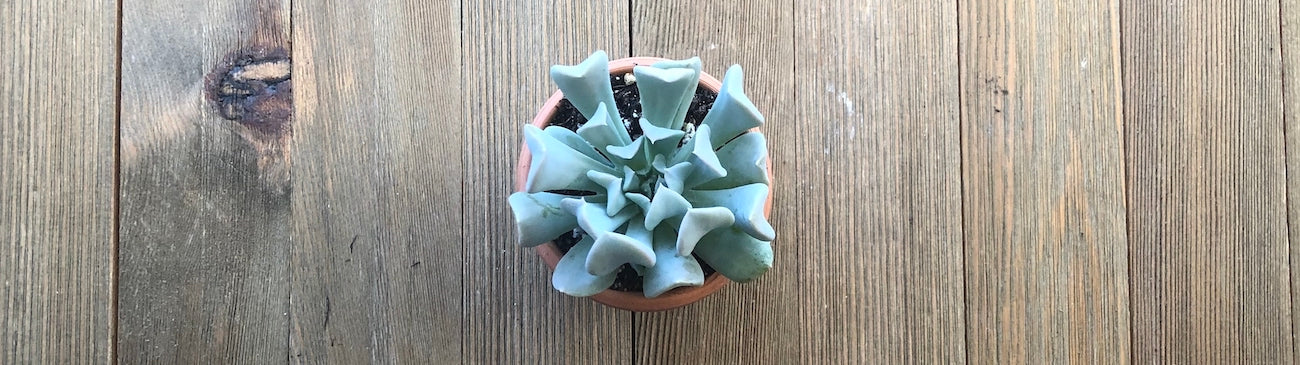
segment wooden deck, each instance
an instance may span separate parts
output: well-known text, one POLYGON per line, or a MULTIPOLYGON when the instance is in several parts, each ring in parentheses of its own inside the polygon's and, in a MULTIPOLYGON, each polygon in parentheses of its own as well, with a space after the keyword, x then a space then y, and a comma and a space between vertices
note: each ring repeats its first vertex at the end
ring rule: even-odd
POLYGON ((1294 284, 1300 261, 1300 178, 1300 122, 1300 0, 1186 1, 793 1, 460 1, 121 0, 69 1, 0 2, 0 263, 0 363, 721 363, 1294 363, 1297 359, 1294 284), (530 249, 517 248, 506 198, 524 124, 554 89, 545 67, 576 62, 597 48, 619 56, 701 57, 712 75, 737 62, 745 67, 748 94, 765 113, 774 172, 775 267, 756 283, 729 286, 701 303, 667 313, 632 314, 559 294, 550 288, 549 272, 530 249), (274 91, 241 84, 222 90, 223 80, 260 80, 274 91), (240 74, 231 65, 262 66, 260 75, 240 74), (291 62, 288 80, 274 70, 291 62))

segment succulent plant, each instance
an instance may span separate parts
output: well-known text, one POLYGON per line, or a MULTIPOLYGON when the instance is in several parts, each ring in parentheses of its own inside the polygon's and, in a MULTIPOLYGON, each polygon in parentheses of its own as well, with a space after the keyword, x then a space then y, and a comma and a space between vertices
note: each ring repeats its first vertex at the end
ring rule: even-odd
POLYGON ((763 213, 768 193, 766 137, 749 129, 763 125, 764 118, 742 91, 742 69, 735 64, 727 70, 714 104, 698 127, 684 122, 701 75, 699 58, 660 62, 650 66, 635 66, 633 73, 642 108, 641 115, 620 115, 615 105, 606 53, 599 50, 578 65, 553 65, 549 73, 565 96, 587 120, 576 132, 562 127, 524 125, 525 141, 532 155, 524 191, 513 193, 508 199, 517 224, 519 244, 528 247, 540 245, 577 229, 586 235, 560 259, 551 279, 555 289, 573 296, 590 296, 609 288, 622 264, 631 264, 643 279, 643 295, 653 298, 677 287, 703 285, 705 278, 697 256, 725 277, 737 282, 748 282, 768 271, 774 259, 770 243, 776 235, 763 213), (633 139, 629 128, 635 123, 643 134, 633 139))

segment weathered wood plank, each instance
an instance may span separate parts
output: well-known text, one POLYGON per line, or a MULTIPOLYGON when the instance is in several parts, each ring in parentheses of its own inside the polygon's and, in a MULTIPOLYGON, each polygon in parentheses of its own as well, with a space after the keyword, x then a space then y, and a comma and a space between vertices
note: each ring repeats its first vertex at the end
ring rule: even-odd
POLYGON ((632 16, 633 55, 679 59, 700 56, 706 71, 720 80, 728 65, 739 64, 744 67, 746 93, 765 115, 767 123, 762 129, 768 139, 775 184, 772 217, 779 237, 774 243, 776 261, 772 270, 759 280, 743 285, 729 284, 717 293, 696 304, 668 312, 636 314, 635 338, 636 360, 641 363, 700 363, 751 364, 799 360, 798 345, 789 335, 797 329, 802 306, 809 298, 777 294, 797 291, 800 266, 796 252, 799 228, 794 206, 797 190, 794 110, 789 102, 794 99, 793 70, 790 60, 794 57, 793 3, 789 1, 750 2, 728 1, 702 3, 686 1, 633 1, 632 16))
POLYGON ((628 55, 627 2, 581 1, 564 0, 543 2, 467 1, 463 10, 464 47, 462 92, 465 96, 463 116, 465 182, 463 239, 464 263, 465 361, 472 363, 631 363, 632 314, 608 308, 587 299, 570 298, 550 288, 550 271, 531 249, 518 247, 506 198, 513 189, 513 171, 522 141, 521 129, 556 88, 547 74, 551 64, 579 62, 594 50, 605 49, 613 59, 628 55))
POLYGON ((795 2, 795 65, 796 125, 786 141, 774 140, 775 145, 794 143, 793 156, 782 146, 775 158, 793 159, 794 171, 787 179, 796 186, 778 188, 790 203, 773 208, 795 210, 780 216, 796 222, 779 222, 786 229, 780 247, 793 246, 777 275, 795 275, 796 286, 788 293, 771 293, 801 297, 801 309, 796 334, 783 337, 798 342, 803 361, 862 363, 960 363, 965 357, 963 304, 958 65, 956 1, 909 2, 875 1, 795 2))
POLYGON ((1300 332, 1300 270, 1297 270, 1297 264, 1300 260, 1300 196, 1300 117, 1297 113, 1300 109, 1300 0, 1280 0, 1281 15, 1282 44, 1279 51, 1282 57, 1283 111, 1285 124, 1287 176, 1287 210, 1289 239, 1290 263, 1292 346, 1293 363, 1300 362, 1300 338, 1296 338, 1295 334, 1300 332))
POLYGON ((0 3, 0 68, 0 242, 0 359, 0 363, 111 363, 113 327, 115 140, 117 26, 115 1, 64 3, 37 1, 11 1, 0 3))
POLYGON ((260 75, 240 73, 240 66, 272 66, 288 60, 288 1, 245 0, 210 3, 145 0, 126 2, 123 9, 121 207, 118 360, 122 363, 192 363, 220 359, 233 362, 279 362, 285 360, 288 323, 288 196, 284 190, 286 150, 289 92, 251 88, 253 83, 274 84, 275 71, 263 68, 260 75), (258 99, 246 98, 236 92, 249 92, 258 99))
POLYGON ((1129 359, 1128 254, 1125 205, 1118 2, 1073 1, 1049 2, 1027 0, 1000 2, 960 2, 962 97, 962 160, 968 360, 973 363, 1126 363, 1129 359))
POLYGON ((1127 160, 1133 350, 1135 363, 1281 363, 1292 360, 1291 307, 1289 289, 1281 69, 1278 1, 1197 1, 1174 4, 1151 2, 1124 2, 1122 29, 1123 39, 1124 108, 1127 160))
POLYGON ((293 173, 292 324, 289 342, 292 363, 454 363, 460 361, 462 312, 461 255, 462 126, 469 120, 461 117, 459 3, 387 0, 368 2, 300 2, 295 4, 293 37, 297 94, 293 173))

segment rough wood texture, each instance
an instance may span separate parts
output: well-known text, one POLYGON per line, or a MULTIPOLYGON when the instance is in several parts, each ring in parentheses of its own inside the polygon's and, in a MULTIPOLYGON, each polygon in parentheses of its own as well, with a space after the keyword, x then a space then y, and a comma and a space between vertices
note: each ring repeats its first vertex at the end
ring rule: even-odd
POLYGON ((1281 68, 1278 1, 1197 1, 1187 3, 1123 2, 1124 110, 1126 131, 1133 343, 1134 363, 1280 363, 1292 360, 1291 309, 1289 290, 1281 68))
POLYGON ((0 3, 0 74, 0 243, 0 318, 0 363, 111 363, 113 334, 114 191, 117 29, 115 4, 107 2, 84 2, 69 4, 39 1, 12 1, 0 3))
POLYGON ((465 186, 463 203, 464 301, 464 356, 468 363, 516 363, 535 362, 612 364, 632 362, 632 314, 609 308, 587 299, 567 297, 551 288, 549 268, 530 250, 518 246, 506 198, 513 189, 512 175, 522 141, 522 128, 555 89, 547 71, 550 64, 579 62, 594 50, 605 49, 612 58, 627 57, 627 2, 567 1, 541 2, 465 1, 463 12, 464 46, 462 90, 465 96, 463 115, 465 186))
POLYGON ((460 361, 461 339, 461 212, 462 130, 460 78, 459 8, 458 3, 388 0, 372 2, 298 2, 294 8, 294 52, 297 89, 293 174, 292 325, 289 341, 291 363, 454 363, 460 361))
POLYGON ((962 161, 965 228, 965 264, 968 358, 971 363, 1123 363, 1129 361, 1128 253, 1125 216, 1122 114, 1119 66, 1119 22, 1116 1, 1010 1, 1006 2, 961 2, 962 161))
POLYGON ((788 106, 797 110, 795 133, 777 145, 794 143, 792 154, 780 147, 778 158, 794 158, 793 187, 781 187, 785 204, 774 207, 796 222, 782 222, 785 258, 775 275, 793 275, 798 285, 789 292, 769 294, 797 296, 803 304, 795 331, 781 336, 788 341, 798 341, 802 361, 862 363, 960 363, 965 355, 963 303, 957 37, 956 1, 841 1, 815 2, 795 1, 795 104, 788 106))
POLYGON ((150 0, 125 2, 123 16, 121 209, 118 359, 121 363, 188 363, 220 360, 240 363, 282 361, 286 356, 285 341, 288 329, 288 195, 270 189, 260 165, 265 147, 252 128, 225 118, 205 96, 208 73, 222 74, 232 55, 245 55, 256 50, 288 47, 288 2, 234 1, 208 4, 150 0))
POLYGON ((761 1, 413 1, 348 2, 111 0, 86 2, 8 1, 0 7, 0 189, 0 363, 803 363, 1220 363, 1285 363, 1300 360, 1300 269, 1300 202, 1300 124, 1293 115, 1300 107, 1300 0, 1186 1, 761 1), (776 268, 755 283, 736 285, 683 310, 633 315, 553 291, 549 271, 532 251, 518 247, 506 199, 521 142, 521 127, 554 90, 547 66, 578 61, 597 48, 622 56, 700 57, 716 77, 732 62, 746 66, 749 94, 765 113, 775 183, 776 268))
MULTIPOLYGON (((748 2, 743 1, 699 2, 642 0, 633 2, 632 17, 633 55, 680 59, 699 55, 706 71, 720 80, 728 66, 738 63, 744 67, 746 93, 765 115, 767 123, 762 129, 768 140, 774 178, 774 207, 788 207, 796 201, 796 154, 794 139, 796 131, 795 110, 788 101, 793 100, 793 3, 789 1, 748 2), (683 22, 682 19, 708 19, 700 22, 683 22)), ((681 309, 667 312, 636 314, 635 359, 640 363, 682 363, 753 364, 770 362, 776 359, 798 359, 798 344, 789 335, 798 330, 800 307, 808 299, 793 295, 778 296, 771 293, 794 292, 798 287, 797 265, 798 220, 791 209, 774 209, 770 218, 779 233, 774 248, 776 259, 774 269, 757 281, 743 285, 729 284, 718 293, 700 302, 681 309)))
POLYGON ((1300 276, 1300 270, 1295 269, 1300 260, 1300 199, 1300 162, 1300 114, 1296 114, 1300 109, 1300 0, 1281 0, 1281 31, 1282 43, 1280 51, 1282 57, 1283 111, 1285 124, 1287 175, 1287 207, 1290 259, 1292 346, 1293 363, 1300 361, 1300 338, 1296 338, 1295 333, 1300 332, 1300 276))

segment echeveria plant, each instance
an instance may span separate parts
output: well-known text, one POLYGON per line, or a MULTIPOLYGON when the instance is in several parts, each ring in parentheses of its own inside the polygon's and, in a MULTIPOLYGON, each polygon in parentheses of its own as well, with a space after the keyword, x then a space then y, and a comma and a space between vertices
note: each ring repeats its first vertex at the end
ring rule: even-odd
POLYGON ((749 129, 762 125, 764 118, 742 91, 742 69, 734 64, 727 70, 715 102, 698 127, 684 122, 701 75, 699 58, 637 66, 632 73, 640 95, 641 115, 620 115, 615 105, 606 53, 598 51, 577 66, 552 65, 550 74, 564 95, 587 120, 576 132, 555 125, 542 129, 532 125, 524 125, 525 140, 532 156, 524 190, 508 197, 517 225, 520 245, 532 247, 580 229, 584 237, 561 258, 551 280, 555 289, 573 296, 591 296, 611 286, 621 265, 630 263, 643 278, 643 294, 653 298, 676 287, 703 285, 705 278, 695 255, 733 282, 747 282, 768 271, 774 259, 770 243, 776 234, 763 215, 768 192, 766 137, 749 129), (643 134, 633 139, 628 127, 636 122, 643 134))

